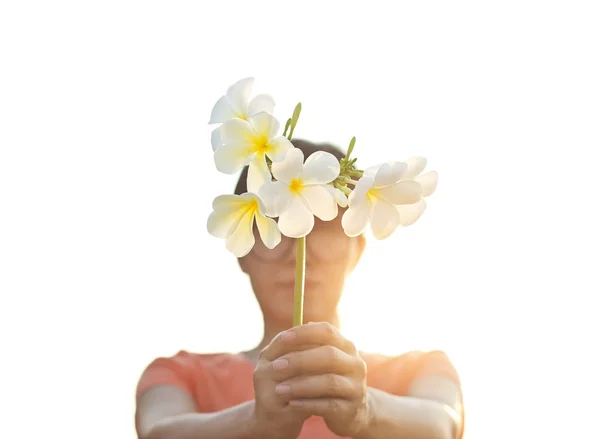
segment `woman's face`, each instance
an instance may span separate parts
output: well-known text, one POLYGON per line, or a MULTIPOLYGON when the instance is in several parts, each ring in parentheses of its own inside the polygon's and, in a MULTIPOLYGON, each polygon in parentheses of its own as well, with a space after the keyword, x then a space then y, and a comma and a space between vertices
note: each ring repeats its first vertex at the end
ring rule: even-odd
MULTIPOLYGON (((349 238, 344 232, 341 225, 342 211, 334 220, 325 222, 315 218, 315 225, 312 231, 307 237, 304 310, 304 321, 322 321, 330 318, 336 310, 343 288, 345 279, 357 262, 364 247, 364 237, 349 238)), ((280 244, 272 250, 265 247, 255 229, 256 243, 252 251, 245 257, 240 259, 240 265, 249 276, 258 301, 267 319, 272 318, 279 320, 292 320, 295 271, 296 240, 283 236, 280 244)))

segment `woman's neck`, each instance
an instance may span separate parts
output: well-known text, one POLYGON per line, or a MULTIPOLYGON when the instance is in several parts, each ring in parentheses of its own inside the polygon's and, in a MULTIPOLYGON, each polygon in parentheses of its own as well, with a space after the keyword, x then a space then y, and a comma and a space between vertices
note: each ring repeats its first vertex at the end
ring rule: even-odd
MULTIPOLYGON (((278 334, 291 328, 292 327, 291 322, 278 321, 271 319, 264 318, 264 335, 262 340, 258 346, 251 350, 243 353, 254 364, 256 364, 260 353, 273 339, 278 334)), ((338 315, 336 311, 330 318, 321 321, 327 321, 337 328, 340 327, 338 315)))

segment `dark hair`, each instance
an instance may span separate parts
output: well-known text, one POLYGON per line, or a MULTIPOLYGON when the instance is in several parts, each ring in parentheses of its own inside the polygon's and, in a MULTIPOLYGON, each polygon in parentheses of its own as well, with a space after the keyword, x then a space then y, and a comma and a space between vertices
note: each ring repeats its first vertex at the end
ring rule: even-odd
MULTIPOLYGON (((292 140, 292 144, 303 152, 305 159, 309 157, 312 154, 318 151, 322 151, 330 153, 340 160, 345 156, 345 152, 335 145, 328 143, 315 143, 305 140, 296 139, 292 140)), ((234 193, 239 195, 247 192, 247 181, 248 167, 246 166, 242 171, 238 180, 234 193)))

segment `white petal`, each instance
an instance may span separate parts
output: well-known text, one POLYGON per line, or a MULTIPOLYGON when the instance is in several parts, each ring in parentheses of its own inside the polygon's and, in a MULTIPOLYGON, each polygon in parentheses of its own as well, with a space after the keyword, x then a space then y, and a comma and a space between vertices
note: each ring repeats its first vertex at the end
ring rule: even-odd
POLYGON ((326 185, 325 187, 332 195, 336 201, 336 202, 340 207, 344 208, 348 206, 348 199, 346 195, 340 190, 330 185, 326 185))
POLYGON ((242 196, 234 194, 227 194, 218 196, 213 200, 212 207, 215 211, 222 212, 231 211, 239 209, 243 207, 247 202, 242 196))
POLYGON ((247 180, 247 185, 248 191, 254 193, 258 193, 263 184, 272 181, 270 172, 266 163, 264 154, 257 153, 253 158, 249 165, 247 180))
POLYGON ((239 119, 232 119, 222 124, 220 134, 223 145, 232 145, 245 146, 249 148, 253 146, 254 144, 255 135, 250 125, 247 121, 239 119))
POLYGON ((373 179, 370 177, 366 177, 362 176, 359 180, 355 187, 350 194, 348 198, 348 206, 352 207, 353 205, 357 204, 362 204, 366 202, 367 193, 373 186, 373 179))
POLYGON ((236 83, 229 87, 226 94, 228 102, 234 113, 237 117, 244 119, 248 118, 248 103, 254 82, 254 78, 245 78, 236 82, 236 83))
POLYGON ((406 171, 405 167, 406 163, 397 161, 389 161, 385 162, 366 168, 363 172, 363 176, 374 178, 379 170, 385 165, 387 164, 388 169, 392 168, 391 169, 391 173, 396 176, 400 178, 400 174, 404 174, 406 171))
POLYGON ((397 162, 392 162, 384 163, 378 170, 375 176, 374 180, 374 184, 376 187, 387 186, 392 185, 396 183, 401 179, 405 172, 407 167, 406 163, 395 161, 397 162))
POLYGON ((304 156, 301 150, 297 148, 292 148, 287 150, 281 159, 273 162, 271 168, 273 175, 277 180, 289 183, 293 179, 298 178, 302 170, 304 156))
POLYGON ((368 224, 370 216, 370 211, 369 204, 366 202, 349 207, 342 217, 342 226, 346 234, 350 237, 354 237, 360 235, 365 229, 368 224))
POLYGON ((251 195, 255 196, 256 199, 258 203, 258 210, 257 215, 265 216, 266 214, 266 210, 264 202, 262 200, 259 195, 260 189, 259 192, 254 193, 251 195))
POLYGON ((233 217, 229 217, 221 213, 215 212, 213 211, 209 216, 207 222, 207 229, 210 234, 218 238, 227 238, 237 225, 239 221, 239 217, 235 222, 233 217))
POLYGON ((305 204, 301 197, 298 196, 293 198, 292 202, 282 215, 279 218, 278 226, 282 234, 289 237, 296 238, 302 237, 308 235, 314 226, 314 217, 305 204))
POLYGON ((261 215, 256 215, 255 219, 257 224, 261 239, 267 248, 272 249, 280 243, 281 239, 281 234, 278 228, 277 223, 273 219, 265 217, 261 215))
POLYGON ((375 239, 385 239, 397 228, 400 222, 400 216, 396 208, 392 205, 384 201, 378 201, 373 204, 373 208, 371 220, 371 226, 375 239))
POLYGON ((257 136, 263 137, 267 140, 271 139, 276 136, 279 129, 279 123, 275 117, 265 112, 260 112, 250 117, 248 121, 252 127, 257 136))
POLYGON ((321 151, 317 151, 309 156, 306 160, 301 174, 301 178, 305 184, 325 184, 331 182, 337 178, 340 172, 340 165, 338 159, 333 155, 327 152, 321 151))
POLYGON ((237 226, 240 220, 243 215, 243 211, 235 211, 228 215, 218 212, 212 212, 209 216, 207 222, 207 229, 210 234, 218 238, 226 238, 231 235, 237 226))
POLYGON ((278 182, 269 182, 264 184, 260 189, 258 194, 264 206, 264 212, 267 216, 276 217, 282 214, 288 207, 291 203, 294 197, 290 191, 288 185, 282 182, 276 181, 278 182))
POLYGON ((294 148, 293 144, 284 136, 279 136, 272 139, 269 143, 267 147, 267 154, 270 159, 274 161, 278 161, 282 159, 287 151, 294 148))
POLYGON ((374 176, 374 186, 385 186, 393 184, 397 182, 392 180, 392 168, 389 163, 383 163, 377 170, 374 176))
POLYGON ((211 112, 209 124, 222 123, 228 120, 235 118, 236 116, 229 105, 228 101, 226 96, 222 96, 215 104, 211 112))
POLYGON ((275 104, 275 100, 269 95, 265 94, 261 94, 254 97, 250 102, 248 106, 248 116, 252 116, 258 113, 263 111, 273 115, 275 104))
POLYGON ((422 190, 420 184, 413 180, 404 180, 394 185, 382 188, 376 188, 375 193, 379 197, 391 204, 397 205, 404 204, 410 204, 418 202, 422 196, 422 190))
POLYGON ((216 198, 213 202, 213 207, 214 211, 210 214, 207 223, 208 232, 212 235, 219 238, 226 238, 234 231, 245 212, 245 201, 237 195, 223 195, 216 198))
POLYGON ((214 151, 219 148, 222 144, 221 136, 220 133, 220 129, 221 127, 219 126, 212 131, 211 136, 211 142, 213 150, 214 151))
POLYGON ((254 213, 250 211, 243 216, 234 232, 227 238, 226 245, 227 249, 232 252, 235 256, 240 257, 247 255, 255 244, 255 240, 253 230, 253 225, 254 213))
POLYGON ((426 159, 422 157, 417 156, 411 157, 406 160, 407 165, 407 169, 404 175, 404 178, 407 179, 413 178, 420 174, 425 168, 427 163, 426 159))
POLYGON ((232 145, 223 145, 214 152, 214 161, 218 170, 226 174, 234 174, 244 167, 252 156, 248 154, 248 148, 244 146, 232 145))
POLYGON ((431 171, 418 176, 414 180, 421 185, 423 192, 423 197, 426 197, 432 194, 435 190, 437 186, 438 180, 438 173, 435 171, 431 171))
POLYGON ((396 206, 397 209, 400 215, 400 224, 403 226, 407 226, 411 225, 418 220, 426 208, 426 201, 423 199, 418 202, 413 204, 402 205, 396 206))
POLYGON ((376 165, 368 167, 369 168, 364 169, 363 173, 363 177, 368 177, 374 179, 377 172, 383 165, 383 163, 376 165))
POLYGON ((335 189, 335 193, 334 198, 335 196, 336 201, 340 207, 345 208, 348 206, 348 199, 346 195, 340 190, 339 189, 335 189))
POLYGON ((259 202, 259 198, 257 194, 249 192, 246 192, 238 196, 247 206, 250 203, 255 202, 259 202))
POLYGON ((335 197, 327 188, 332 186, 318 185, 313 185, 302 188, 301 195, 305 200, 313 214, 323 221, 330 221, 337 217, 338 207, 335 197))

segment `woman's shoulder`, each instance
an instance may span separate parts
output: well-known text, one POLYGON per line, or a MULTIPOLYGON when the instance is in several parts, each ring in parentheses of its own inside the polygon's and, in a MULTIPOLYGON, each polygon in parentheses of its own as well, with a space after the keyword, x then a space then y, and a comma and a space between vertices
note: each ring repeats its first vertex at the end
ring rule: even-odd
POLYGON ((227 352, 199 353, 182 349, 171 355, 157 357, 151 361, 148 367, 159 364, 167 365, 170 364, 185 368, 206 368, 221 367, 225 365, 234 365, 242 363, 246 360, 240 354, 227 352))
POLYGON ((416 349, 396 354, 384 354, 368 352, 360 352, 361 357, 369 364, 382 366, 386 365, 403 364, 428 361, 434 358, 439 360, 450 361, 448 355, 442 350, 420 350, 416 349))
POLYGON ((372 352, 360 352, 361 356, 367 364, 376 367, 387 367, 396 366, 400 364, 404 364, 413 363, 434 351, 411 350, 396 354, 384 354, 372 352))
POLYGON ((441 350, 414 350, 395 355, 385 355, 373 353, 360 353, 367 365, 367 370, 368 378, 374 383, 386 383, 390 380, 394 381, 394 385, 403 392, 407 390, 413 380, 419 376, 426 375, 434 375, 447 377, 460 384, 460 379, 457 371, 447 354, 441 350))
POLYGON ((189 391, 191 387, 196 387, 200 382, 215 379, 226 373, 236 373, 248 366, 241 355, 227 352, 213 353, 197 353, 186 350, 179 350, 174 354, 157 357, 150 361, 144 369, 139 380, 137 393, 141 394, 149 388, 159 385, 176 385, 189 391))

